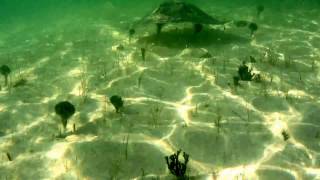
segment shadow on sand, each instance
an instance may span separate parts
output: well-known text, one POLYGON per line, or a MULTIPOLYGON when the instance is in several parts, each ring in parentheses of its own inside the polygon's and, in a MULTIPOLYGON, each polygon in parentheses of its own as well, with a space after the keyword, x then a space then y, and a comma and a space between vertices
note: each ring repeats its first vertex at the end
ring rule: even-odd
POLYGON ((231 43, 246 43, 250 42, 250 39, 245 37, 228 32, 225 32, 221 30, 213 29, 206 29, 196 35, 191 27, 186 29, 172 29, 164 31, 159 34, 153 34, 145 36, 140 37, 137 42, 140 44, 152 44, 160 46, 164 46, 172 48, 185 48, 186 46, 191 47, 201 47, 213 45, 223 45, 231 43))

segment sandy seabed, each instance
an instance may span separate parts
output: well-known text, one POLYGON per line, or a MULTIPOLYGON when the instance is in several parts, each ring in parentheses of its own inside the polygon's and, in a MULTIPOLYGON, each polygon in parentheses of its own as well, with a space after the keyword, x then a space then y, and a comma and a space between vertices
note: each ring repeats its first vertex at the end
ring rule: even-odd
MULTIPOLYGON (((200 34, 194 35, 189 25, 167 26, 159 36, 154 35, 154 26, 138 28, 137 33, 129 42, 126 28, 131 20, 138 18, 133 15, 123 15, 118 22, 102 19, 89 18, 82 20, 67 16, 54 25, 48 27, 23 24, 10 25, 12 32, 0 35, 0 65, 7 64, 12 70, 9 79, 9 86, 5 86, 1 76, 0 107, 0 179, 20 179, 24 180, 49 179, 85 179, 89 180, 120 179, 175 179, 167 168, 164 157, 173 153, 180 149, 191 156, 186 172, 191 179, 264 179, 297 179, 306 180, 320 179, 320 101, 319 97, 320 77, 319 71, 320 59, 320 20, 317 16, 319 10, 315 10, 265 11, 257 20, 251 6, 234 8, 234 14, 227 16, 228 12, 220 7, 207 7, 206 11, 210 14, 218 14, 230 18, 247 19, 257 22, 259 29, 254 37, 250 37, 248 29, 229 27, 224 31, 207 27, 200 34), (56 138, 61 125, 59 117, 54 112, 54 105, 66 99, 76 106, 76 114, 68 121, 66 138, 56 138), (240 82, 240 87, 235 87, 232 80, 243 61, 262 77, 262 82, 240 82), (124 100, 125 104, 121 113, 116 113, 108 98, 113 95, 120 95, 124 100), (141 47, 146 49, 146 57, 143 61, 140 52, 141 47), (283 131, 290 137, 284 141, 283 131), (250 62, 250 56, 254 57, 255 62, 250 62), (70 26, 73 22, 78 25, 70 26)), ((117 11, 110 3, 103 7, 108 10, 107 16, 117 11)))

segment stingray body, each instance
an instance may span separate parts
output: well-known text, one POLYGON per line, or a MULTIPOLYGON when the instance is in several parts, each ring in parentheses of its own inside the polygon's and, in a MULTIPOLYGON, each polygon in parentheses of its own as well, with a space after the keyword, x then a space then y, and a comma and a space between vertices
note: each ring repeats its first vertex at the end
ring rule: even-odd
POLYGON ((158 35, 166 24, 179 23, 189 23, 193 24, 194 31, 195 35, 203 30, 203 25, 217 25, 223 26, 224 31, 227 26, 233 24, 237 27, 247 27, 250 29, 252 38, 255 31, 259 28, 255 23, 243 20, 237 21, 230 21, 220 20, 213 17, 208 14, 196 6, 192 4, 180 1, 171 0, 171 1, 162 3, 154 10, 149 14, 137 22, 130 28, 129 33, 129 40, 135 32, 135 28, 139 26, 143 26, 147 24, 156 24, 156 31, 158 35))
POLYGON ((218 25, 222 25, 226 23, 225 21, 221 21, 212 17, 197 7, 195 5, 184 2, 176 1, 168 1, 170 2, 165 2, 161 4, 150 14, 146 16, 140 21, 137 23, 140 24, 153 23, 157 25, 157 33, 160 33, 162 28, 165 24, 172 23, 190 23, 194 24, 194 29, 196 33, 201 31, 202 29, 202 25, 205 24, 218 25))
POLYGON ((218 20, 212 17, 197 7, 195 5, 183 2, 169 1, 171 2, 164 2, 149 15, 145 17, 144 21, 148 22, 152 22, 158 24, 173 23, 177 23, 188 22, 196 24, 223 24, 224 22, 218 20))

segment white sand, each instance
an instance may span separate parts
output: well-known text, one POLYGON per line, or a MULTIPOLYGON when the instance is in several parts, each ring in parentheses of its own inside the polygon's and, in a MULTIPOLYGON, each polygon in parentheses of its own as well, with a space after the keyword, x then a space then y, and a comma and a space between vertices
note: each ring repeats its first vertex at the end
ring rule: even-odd
MULTIPOLYGON (((320 103, 319 94, 320 76, 318 67, 320 62, 320 20, 316 17, 319 11, 306 9, 274 12, 266 11, 257 22, 260 27, 254 39, 250 39, 248 29, 228 28, 225 33, 207 30, 193 38, 190 29, 183 32, 165 29, 158 41, 153 34, 153 27, 147 27, 150 36, 144 36, 141 29, 129 44, 126 28, 135 17, 129 15, 120 17, 120 21, 111 22, 105 19, 86 18, 82 21, 71 15, 47 26, 9 24, 13 31, 9 34, 0 33, 1 46, 0 65, 7 64, 12 68, 11 85, 23 78, 28 81, 25 85, 14 88, 3 87, 3 80, 1 76, 0 107, 0 179, 85 179, 89 180, 118 179, 174 179, 166 167, 164 156, 170 155, 180 148, 191 156, 186 173, 197 179, 304 179, 320 179, 320 103), (250 54, 257 59, 256 63, 249 64, 256 72, 261 73, 264 79, 263 83, 241 82, 241 87, 234 89, 231 77, 237 74, 237 68, 243 60, 249 60, 250 54), (76 108, 76 113, 69 121, 67 128, 71 134, 64 139, 53 138, 59 133, 60 119, 54 112, 54 104, 64 100, 72 102, 76 108), (122 114, 117 114, 107 98, 116 94, 122 96, 126 102, 122 114), (140 47, 147 48, 146 61, 142 61, 140 54, 140 47), (284 141, 281 134, 284 129, 289 135, 289 140, 284 141), (211 53, 213 58, 199 58, 207 52, 211 53), (124 51, 118 51, 114 48, 121 43, 124 47, 124 51), (72 125, 76 125, 76 133, 72 133, 72 125), (6 153, 10 154, 12 161, 8 160, 6 153), (220 118, 220 127, 216 126, 220 118), (69 26, 73 22, 78 25, 69 26)), ((234 8, 234 14, 230 15, 220 7, 206 8, 209 13, 225 15, 229 18, 248 19, 255 19, 249 7, 234 8)), ((103 7, 109 16, 118 11, 110 3, 103 7)))

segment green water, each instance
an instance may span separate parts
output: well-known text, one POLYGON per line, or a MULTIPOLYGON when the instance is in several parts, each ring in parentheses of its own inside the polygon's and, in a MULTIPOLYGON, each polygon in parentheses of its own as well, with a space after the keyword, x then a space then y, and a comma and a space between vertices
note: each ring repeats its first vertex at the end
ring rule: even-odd
POLYGON ((155 23, 135 25, 161 4, 161 0, 0 0, 0 65, 10 66, 9 85, 4 85, 4 77, 0 76, 0 179, 20 179, 24 180, 51 179, 125 180, 130 179, 177 179, 169 171, 164 157, 172 154, 180 149, 190 155, 186 173, 190 179, 220 179, 279 180, 296 179, 311 180, 320 178, 320 124, 318 116, 320 109, 319 75, 320 57, 320 0, 272 0, 268 1, 248 0, 185 0, 195 5, 211 16, 229 22, 218 27, 206 25, 200 33, 195 34, 191 23, 167 24, 157 36, 155 23), (68 121, 65 134, 61 135, 61 120, 55 111, 55 105, 62 101, 68 101, 74 105, 76 111, 68 121), (244 62, 256 73, 261 75, 261 81, 240 81, 238 86, 233 80, 244 62), (258 30, 251 36, 249 27, 238 28, 233 24, 240 20, 258 24, 258 30), (120 95, 124 101, 124 106, 118 114, 109 99, 113 95, 120 95), (258 18, 256 8, 261 4, 265 8, 258 18), (129 29, 134 26, 136 33, 129 38, 129 29), (141 57, 141 47, 146 50, 146 58, 141 57))

